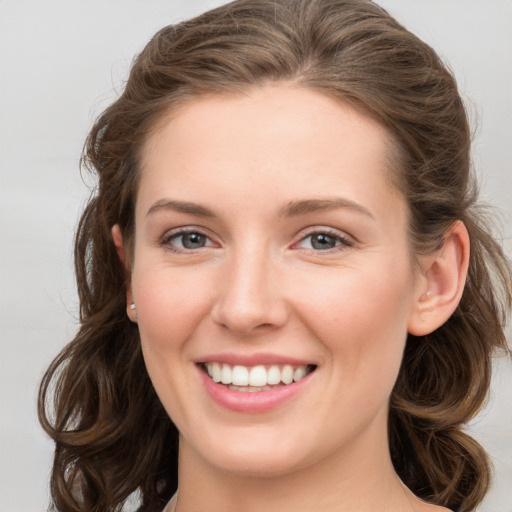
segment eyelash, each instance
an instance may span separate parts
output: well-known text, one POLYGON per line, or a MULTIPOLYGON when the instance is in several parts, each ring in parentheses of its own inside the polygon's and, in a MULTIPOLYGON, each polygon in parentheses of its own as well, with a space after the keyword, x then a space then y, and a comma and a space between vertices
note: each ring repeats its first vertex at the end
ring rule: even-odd
MULTIPOLYGON (((354 246, 354 240, 342 235, 337 231, 327 228, 321 228, 308 232, 292 245, 292 248, 296 248, 304 241, 317 235, 325 235, 334 240, 337 244, 332 248, 326 249, 302 248, 305 250, 317 254, 321 253, 328 254, 338 251, 342 251, 346 249, 354 246)), ((212 242, 210 237, 201 230, 192 228, 183 228, 165 234, 162 238, 160 243, 168 250, 175 253, 189 253, 194 251, 198 251, 205 248, 214 246, 215 244, 211 243, 202 247, 194 249, 180 248, 173 246, 171 242, 186 235, 196 234, 205 238, 205 240, 212 242)))
POLYGON ((327 228, 317 228, 301 237, 299 241, 292 246, 295 247, 306 240, 311 238, 317 235, 325 235, 335 241, 337 245, 333 248, 325 249, 303 248, 306 250, 312 252, 316 254, 332 254, 333 252, 342 251, 354 246, 355 242, 350 238, 341 234, 338 231, 327 228))
MULTIPOLYGON (((172 245, 172 240, 175 240, 186 235, 195 234, 199 235, 203 237, 207 240, 211 241, 211 238, 209 236, 199 229, 189 228, 183 228, 171 232, 166 233, 162 238, 160 243, 168 250, 172 252, 179 253, 185 253, 200 250, 205 247, 201 247, 197 249, 178 248, 172 245)), ((213 245, 213 244, 209 245, 204 246, 209 247, 213 245)), ((182 243, 183 246, 183 240, 182 243)))

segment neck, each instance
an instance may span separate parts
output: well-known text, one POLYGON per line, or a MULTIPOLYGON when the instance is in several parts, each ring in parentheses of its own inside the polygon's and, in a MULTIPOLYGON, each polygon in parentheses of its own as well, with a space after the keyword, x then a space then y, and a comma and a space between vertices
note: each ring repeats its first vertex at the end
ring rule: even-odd
POLYGON ((354 512, 407 512, 424 510, 419 501, 404 486, 394 471, 386 442, 369 443, 363 451, 361 446, 346 447, 342 453, 334 453, 305 467, 281 474, 269 476, 235 474, 212 465, 198 454, 185 441, 180 442, 179 498, 176 512, 186 512, 198 510, 222 510, 226 512, 254 512, 264 510, 268 512, 298 512, 316 510, 327 512, 349 511, 354 512))

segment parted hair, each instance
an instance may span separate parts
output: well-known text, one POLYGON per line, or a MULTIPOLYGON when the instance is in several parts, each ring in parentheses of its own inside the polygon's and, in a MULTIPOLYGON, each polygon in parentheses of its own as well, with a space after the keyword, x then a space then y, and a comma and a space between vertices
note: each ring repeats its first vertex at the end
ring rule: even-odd
POLYGON ((491 232, 486 209, 479 204, 470 159, 471 132, 465 108, 452 75, 434 50, 404 28, 384 10, 370 0, 239 0, 158 32, 135 59, 122 95, 97 119, 84 146, 83 165, 97 176, 97 184, 80 220, 75 241, 75 264, 80 306, 80 327, 75 337, 54 360, 41 382, 39 405, 40 422, 56 444, 51 483, 52 507, 61 512, 117 512, 132 493, 138 496, 140 512, 160 512, 177 488, 177 430, 159 402, 144 366, 137 327, 126 316, 126 283, 130 271, 120 263, 111 236, 112 225, 119 224, 129 253, 135 231, 134 214, 142 147, 160 119, 179 104, 204 94, 233 94, 274 82, 289 82, 336 98, 376 118, 387 129, 396 147, 392 171, 409 207, 409 235, 414 255, 438 250, 449 227, 460 219, 468 229, 471 245, 469 272, 461 302, 447 323, 425 337, 408 336, 400 372, 390 400, 389 443, 395 470, 406 485, 421 499, 462 512, 473 511, 488 489, 491 468, 485 451, 462 428, 483 406, 489 388, 492 357, 496 349, 507 350, 504 327, 512 296, 511 266, 491 232))

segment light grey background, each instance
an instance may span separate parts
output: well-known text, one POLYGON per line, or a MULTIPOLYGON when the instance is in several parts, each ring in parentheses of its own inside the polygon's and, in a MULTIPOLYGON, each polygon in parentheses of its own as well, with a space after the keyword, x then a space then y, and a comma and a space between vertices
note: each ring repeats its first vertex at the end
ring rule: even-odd
MULTIPOLYGON (((72 272, 71 246, 78 215, 88 194, 78 172, 78 161, 83 142, 93 120, 120 90, 131 60, 158 28, 225 2, 221 0, 0 0, 0 395, 0 512, 33 512, 47 510, 48 482, 53 447, 42 433, 36 418, 36 391, 42 373, 58 350, 71 338, 76 328, 77 303, 72 272)), ((391 13, 438 50, 455 72, 474 121, 478 121, 473 157, 482 179, 484 198, 501 209, 508 254, 512 255, 512 0, 381 0, 391 13)), ((512 368, 510 362, 501 359, 497 366, 490 403, 470 428, 492 454, 497 471, 494 486, 481 512, 512 512, 512 368)))

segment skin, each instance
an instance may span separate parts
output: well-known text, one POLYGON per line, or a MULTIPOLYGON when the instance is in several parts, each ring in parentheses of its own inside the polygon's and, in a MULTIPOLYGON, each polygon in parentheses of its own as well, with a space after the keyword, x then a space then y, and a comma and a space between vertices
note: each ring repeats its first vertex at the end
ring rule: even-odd
MULTIPOLYGON (((245 95, 212 96, 191 100, 163 120, 146 143, 136 209, 136 232, 128 297, 128 315, 138 323, 146 366, 161 401, 180 431, 180 470, 178 512, 202 510, 285 512, 307 510, 366 512, 448 510, 419 501, 401 482, 392 467, 387 440, 388 401, 399 369, 408 331, 417 334, 431 332, 447 319, 459 300, 467 267, 468 237, 462 224, 455 224, 443 249, 436 255, 418 258, 419 272, 414 270, 407 233, 408 205, 389 177, 389 135, 378 122, 319 93, 285 84, 251 90, 245 95), (251 355, 263 353, 299 358, 318 366, 298 395, 273 410, 255 414, 230 411, 213 402, 205 390, 196 363, 212 353, 251 355), (290 212, 290 203, 309 200, 340 200, 345 203, 332 208, 290 212), (184 229, 205 235, 203 248, 187 249, 178 231, 184 229), (193 203, 209 210, 210 216, 170 208, 169 201, 193 203), (312 246, 314 233, 327 233, 334 247, 326 250, 312 246)), ((123 239, 118 226, 112 232, 120 257, 124 258, 123 239)))

